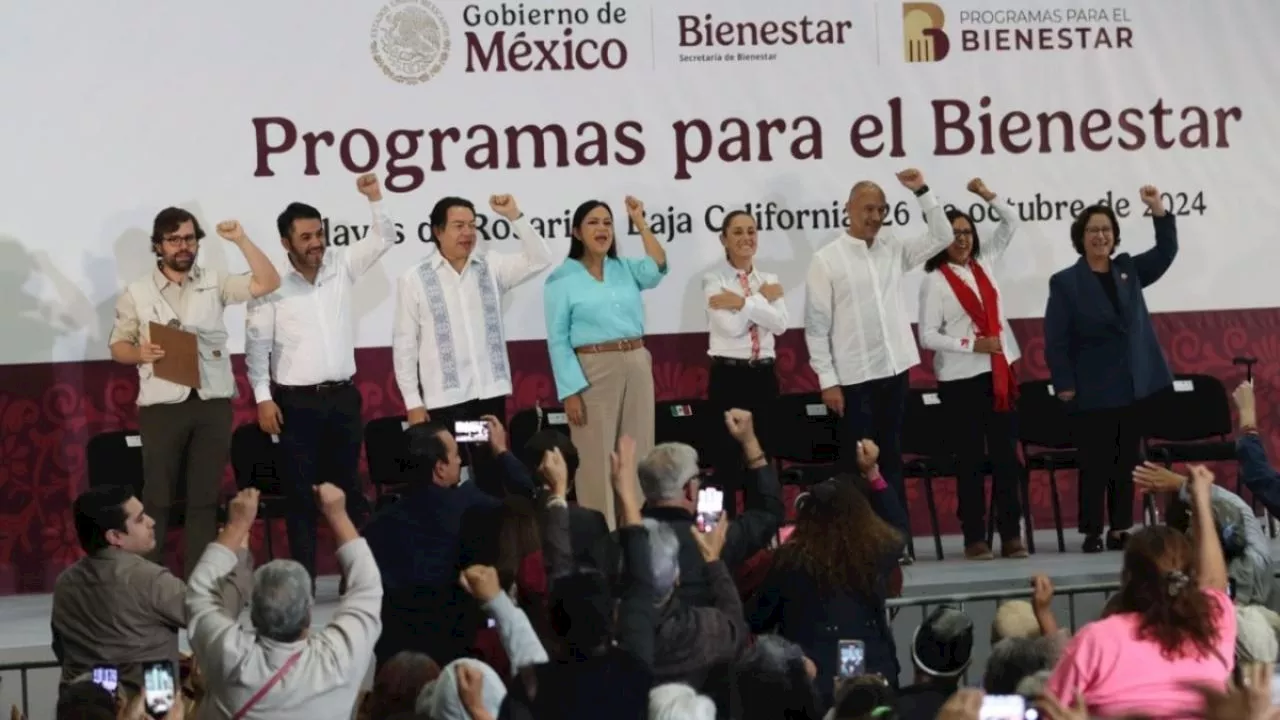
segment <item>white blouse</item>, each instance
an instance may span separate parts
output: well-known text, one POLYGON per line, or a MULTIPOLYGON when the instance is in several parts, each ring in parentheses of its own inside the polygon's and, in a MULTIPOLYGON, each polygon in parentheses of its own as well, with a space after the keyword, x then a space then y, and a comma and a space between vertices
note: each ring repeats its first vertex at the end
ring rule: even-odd
MULTIPOLYGON (((775 359, 775 336, 786 332, 788 323, 788 313, 784 297, 770 303, 758 292, 762 285, 779 282, 776 275, 753 268, 747 277, 750 292, 742 309, 736 311, 707 309, 709 328, 709 356, 749 360, 752 355, 751 327, 756 326, 759 345, 758 359, 775 359)), ((739 270, 725 262, 718 269, 705 273, 703 278, 704 304, 713 296, 725 290, 743 296, 739 270)))
MULTIPOLYGON (((934 352, 933 362, 936 379, 943 382, 970 378, 991 371, 991 355, 973 352, 978 333, 944 275, 936 270, 926 274, 921 286, 919 307, 920 317, 918 326, 920 345, 934 352)), ((979 262, 994 286, 1000 301, 1001 339, 1005 357, 1011 365, 1020 357, 1018 345, 1008 323, 1002 298, 992 267, 1008 247, 1021 222, 1016 209, 999 197, 992 204, 1003 218, 994 233, 981 241, 979 262)), ((969 268, 952 264, 951 268, 964 283, 978 293, 976 281, 969 268)))

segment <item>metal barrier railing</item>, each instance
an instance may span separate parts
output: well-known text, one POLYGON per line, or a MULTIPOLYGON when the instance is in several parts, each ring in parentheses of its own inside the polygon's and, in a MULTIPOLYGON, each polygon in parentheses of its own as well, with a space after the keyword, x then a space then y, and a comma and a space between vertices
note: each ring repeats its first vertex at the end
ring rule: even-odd
POLYGON ((33 670, 56 669, 61 667, 60 663, 55 660, 0 664, 0 673, 11 672, 18 672, 20 675, 21 697, 22 712, 24 717, 30 718, 29 688, 28 673, 33 670))
MULTIPOLYGON (((890 621, 896 620, 898 613, 903 609, 916 607, 920 608, 920 623, 928 616, 932 607, 940 605, 952 606, 964 612, 966 603, 991 602, 998 608, 1001 603, 1009 600, 1030 599, 1034 595, 1030 587, 967 593, 900 598, 889 599, 886 603, 890 621)), ((1065 597, 1068 605, 1068 625, 1072 634, 1076 632, 1078 626, 1076 612, 1076 597, 1080 595, 1102 594, 1104 604, 1113 593, 1119 590, 1121 584, 1117 581, 1112 582, 1084 584, 1055 587, 1054 598, 1065 597)), ((969 676, 967 668, 962 678, 963 684, 968 684, 969 676)))

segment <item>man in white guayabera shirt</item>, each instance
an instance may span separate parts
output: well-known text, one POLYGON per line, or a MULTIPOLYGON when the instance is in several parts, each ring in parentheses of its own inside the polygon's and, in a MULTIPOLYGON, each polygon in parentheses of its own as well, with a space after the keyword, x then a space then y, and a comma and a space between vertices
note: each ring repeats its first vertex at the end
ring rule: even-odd
POLYGON ((344 489, 351 516, 359 523, 369 510, 358 481, 358 464, 363 435, 362 396, 355 384, 355 322, 352 299, 354 285, 395 243, 398 231, 383 209, 380 181, 375 174, 363 174, 356 179, 357 191, 368 200, 372 218, 366 237, 346 247, 329 247, 321 211, 305 203, 291 202, 277 218, 277 229, 290 264, 277 291, 250 303, 246 319, 246 370, 257 404, 259 425, 264 432, 278 437, 282 461, 281 480, 290 508, 286 521, 291 556, 315 576, 316 510, 312 488, 325 481, 344 489))
MULTIPOLYGON (((506 423, 505 404, 512 387, 502 310, 502 296, 549 266, 552 258, 546 241, 525 218, 512 195, 491 196, 490 209, 510 223, 521 249, 513 253, 478 251, 475 205, 460 197, 444 197, 431 210, 432 244, 425 259, 399 277, 392 341, 394 371, 410 425, 433 421, 452 429, 456 421, 476 421, 490 415, 506 423)), ((462 459, 482 488, 499 495, 502 486, 485 443, 466 443, 462 459)))
POLYGON ((898 181, 917 196, 928 230, 919 237, 904 237, 886 223, 888 208, 884 191, 872 181, 856 182, 845 205, 849 220, 848 230, 814 253, 806 281, 805 334, 812 369, 819 379, 824 404, 840 418, 841 469, 856 472, 855 446, 858 440, 869 437, 880 447, 880 471, 905 505, 901 450, 901 431, 908 385, 908 370, 920 361, 904 300, 903 276, 952 243, 953 234, 942 205, 928 187, 920 170, 908 169, 897 174, 898 181))

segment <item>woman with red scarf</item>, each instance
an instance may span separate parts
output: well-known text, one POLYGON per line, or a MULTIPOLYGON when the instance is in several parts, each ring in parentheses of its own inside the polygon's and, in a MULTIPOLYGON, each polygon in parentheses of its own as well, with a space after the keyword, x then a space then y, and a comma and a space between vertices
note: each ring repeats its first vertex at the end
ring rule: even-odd
POLYGON ((972 217, 958 210, 946 211, 954 232, 954 242, 924 264, 927 274, 921 288, 919 333, 921 346, 934 352, 933 361, 940 403, 953 419, 949 430, 957 462, 958 508, 965 544, 965 557, 971 560, 991 560, 994 554, 986 541, 984 459, 990 458, 994 499, 994 523, 1001 538, 1001 557, 1019 558, 1028 556, 1020 535, 1019 484, 1024 473, 1016 449, 1016 409, 1017 381, 1012 367, 1020 353, 1004 314, 1003 303, 991 267, 1007 246, 1021 224, 1016 210, 989 190, 977 177, 966 187, 996 209, 1002 221, 987 245, 982 247, 972 217))

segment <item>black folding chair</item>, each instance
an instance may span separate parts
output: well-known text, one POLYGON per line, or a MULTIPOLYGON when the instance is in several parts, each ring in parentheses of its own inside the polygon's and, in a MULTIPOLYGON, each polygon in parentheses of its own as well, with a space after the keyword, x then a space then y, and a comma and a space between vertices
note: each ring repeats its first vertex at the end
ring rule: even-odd
MULTIPOLYGON (((1236 462, 1237 457, 1235 442, 1231 438, 1233 427, 1229 396, 1224 384, 1216 377, 1200 374, 1176 374, 1172 387, 1150 399, 1143 422, 1145 429, 1143 444, 1147 459, 1170 467, 1176 463, 1236 462)), ((1243 497, 1243 484, 1238 474, 1235 493, 1243 497)), ((1150 521, 1156 523, 1153 504, 1144 509, 1151 514, 1150 521)))
MULTIPOLYGON (((707 452, 713 436, 708 433, 715 431, 713 414, 706 411, 708 406, 705 400, 696 399, 656 403, 655 409, 655 443, 665 443, 670 442, 686 444, 698 450, 699 456, 699 465, 705 482, 711 470, 711 455, 707 452)), ((725 432, 722 418, 718 426, 720 431, 725 432)))
POLYGON ((279 472, 280 452, 276 439, 262 430, 255 421, 241 425, 233 433, 231 444, 231 459, 237 487, 240 491, 251 488, 260 491, 258 517, 263 519, 268 557, 274 560, 272 521, 287 519, 289 508, 279 472))
POLYGON ((511 418, 508 429, 510 449, 520 455, 531 438, 543 429, 552 428, 556 429, 568 436, 570 432, 568 419, 562 407, 543 407, 539 404, 534 407, 518 411, 511 418))
POLYGON ((398 500, 401 494, 413 480, 413 472, 408 453, 407 420, 405 415, 373 419, 366 424, 364 433, 366 458, 370 479, 374 488, 376 509, 398 500))
POLYGON ((775 460, 789 464, 780 475, 783 483, 805 488, 836 475, 840 449, 838 437, 839 417, 835 415, 823 404, 820 393, 782 395, 775 406, 775 418, 772 426, 775 460))
MULTIPOLYGON (((131 487, 135 496, 141 500, 144 486, 142 439, 137 430, 121 430, 101 433, 92 437, 86 447, 89 487, 97 487, 107 485, 123 485, 131 487)), ((186 492, 185 479, 185 456, 179 470, 179 480, 168 516, 168 528, 185 527, 186 492)), ((219 509, 219 520, 225 517, 219 509)), ((155 512, 154 508, 146 508, 147 512, 155 512)))
POLYGON ((1058 548, 1060 552, 1065 552, 1064 532, 1056 472, 1063 470, 1079 470, 1078 455, 1071 436, 1071 421, 1064 403, 1057 398, 1052 384, 1046 379, 1021 383, 1018 401, 1018 419, 1019 439, 1027 474, 1023 484, 1023 509, 1028 551, 1033 554, 1035 550, 1030 498, 1030 472, 1045 471, 1048 475, 1058 548))
MULTIPOLYGON (((944 560, 944 555, 933 482, 936 478, 956 477, 956 461, 947 442, 949 418, 935 389, 910 388, 907 396, 902 433, 903 470, 904 482, 909 478, 917 478, 923 482, 936 556, 939 561, 944 560)), ((909 512, 904 499, 904 509, 909 512)))

